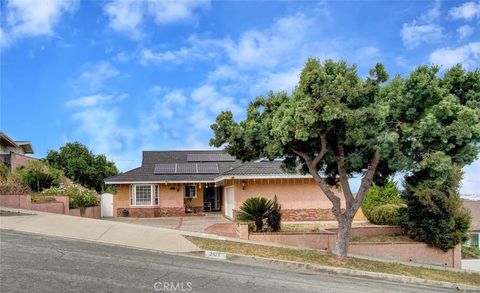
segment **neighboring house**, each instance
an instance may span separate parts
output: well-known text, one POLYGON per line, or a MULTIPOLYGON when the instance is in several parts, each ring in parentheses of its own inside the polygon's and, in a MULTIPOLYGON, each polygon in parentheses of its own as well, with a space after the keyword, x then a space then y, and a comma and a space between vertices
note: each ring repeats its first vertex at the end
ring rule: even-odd
POLYGON ((14 170, 18 167, 25 165, 28 161, 37 159, 25 155, 30 154, 34 154, 34 152, 31 143, 28 141, 15 141, 8 136, 4 132, 0 132, 0 162, 4 163, 8 166, 10 171, 14 170))
POLYGON ((472 219, 472 225, 471 227, 469 240, 467 241, 467 245, 470 246, 474 246, 480 248, 480 201, 468 200, 463 200, 463 206, 467 208, 471 211, 472 219))
MULTIPOLYGON (((114 198, 114 216, 148 217, 169 216, 180 216, 186 213, 200 213, 214 211, 221 211, 227 218, 234 218, 242 203, 249 197, 264 197, 272 199, 276 195, 282 207, 283 213, 283 220, 290 221, 330 220, 334 219, 331 209, 331 203, 316 184, 310 175, 292 174, 287 173, 282 170, 280 161, 263 161, 243 163, 222 151, 143 151, 142 166, 124 173, 106 179, 105 183, 109 185, 116 185, 117 192, 114 198)), ((336 192, 342 198, 341 192, 336 192)), ((346 203, 342 200, 343 208, 346 203)))

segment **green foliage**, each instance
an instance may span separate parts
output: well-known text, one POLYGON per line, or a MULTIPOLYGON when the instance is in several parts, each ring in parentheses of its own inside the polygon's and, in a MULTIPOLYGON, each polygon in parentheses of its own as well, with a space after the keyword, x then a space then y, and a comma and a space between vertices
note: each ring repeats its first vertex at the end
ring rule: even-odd
POLYGON ((405 178, 405 189, 402 194, 407 203, 407 208, 405 212, 405 220, 404 224, 408 233, 413 239, 425 242, 445 250, 452 248, 468 239, 468 231, 471 224, 471 219, 470 212, 466 209, 462 207, 462 203, 458 191, 462 176, 462 171, 458 166, 454 165, 449 168, 447 175, 440 176, 439 173, 427 168, 437 168, 426 164, 426 169, 422 169, 405 178))
MULTIPOLYGON (((246 120, 235 122, 231 111, 222 112, 211 127, 215 133, 209 144, 216 147, 224 147, 227 152, 245 161, 266 158, 270 159, 283 158, 284 168, 292 172, 298 169, 303 173, 324 174, 324 181, 319 183, 325 190, 324 182, 333 183, 336 177, 345 185, 345 177, 341 178, 337 159, 344 159, 347 176, 365 174, 375 154, 379 156, 380 160, 375 170, 373 181, 378 184, 384 184, 389 177, 397 172, 412 173, 414 177, 421 177, 432 172, 428 182, 408 183, 414 191, 409 193, 418 195, 427 192, 425 184, 437 186, 449 176, 454 165, 461 167, 472 163, 478 157, 480 140, 480 69, 468 73, 460 65, 448 70, 441 77, 438 66, 419 66, 406 77, 398 76, 388 81, 388 74, 380 63, 370 70, 368 77, 362 78, 354 67, 343 61, 337 62, 330 60, 323 62, 311 58, 306 63, 300 75, 299 83, 290 96, 284 92, 275 93, 271 92, 265 97, 258 97, 248 105, 246 120), (313 169, 308 167, 305 157, 313 158, 321 152, 321 137, 325 137, 326 154, 313 169), (339 157, 340 150, 345 152, 339 157)), ((457 226, 463 232, 466 217, 457 214, 455 220, 446 220, 445 227, 457 226)), ((440 222, 433 213, 422 213, 425 222, 440 222)), ((364 180, 358 193, 370 188, 371 180, 364 180)), ((445 193, 429 190, 432 199, 438 196, 441 201, 445 193)), ((347 211, 336 217, 353 216, 352 211, 347 211)), ((407 200, 407 204, 417 205, 416 200, 407 200)), ((461 231, 457 239, 463 238, 461 231)), ((430 233, 442 233, 438 230, 430 233)))
POLYGON ((105 189, 104 180, 106 178, 118 174, 118 170, 113 161, 108 161, 104 155, 95 155, 84 145, 78 142, 68 143, 57 151, 52 150, 48 152, 46 160, 50 165, 62 170, 68 178, 72 179, 76 183, 86 187, 95 189, 98 193, 105 189))
POLYGON ((478 247, 468 246, 462 246, 462 259, 480 259, 480 250, 478 247))
POLYGON ((378 225, 391 225, 398 226, 402 224, 403 216, 403 211, 407 206, 404 204, 390 204, 390 203, 375 207, 371 210, 369 220, 371 222, 378 225))
POLYGON ((69 197, 69 203, 70 209, 75 209, 79 208, 81 211, 88 207, 94 206, 98 206, 99 204, 96 191, 87 189, 83 189, 73 185, 65 187, 63 191, 59 188, 53 187, 45 190, 41 193, 47 196, 64 195, 69 197))
POLYGON ((49 166, 43 162, 39 160, 32 160, 27 163, 26 166, 19 167, 13 172, 12 176, 18 179, 26 185, 30 186, 30 189, 36 192, 40 192, 44 189, 59 185, 63 177, 63 175, 61 171, 49 166))
POLYGON ((275 196, 272 205, 271 211, 268 217, 267 218, 267 224, 271 231, 276 232, 280 231, 281 227, 281 219, 282 215, 281 210, 281 206, 278 202, 276 194, 275 196))
POLYGON ((396 213, 392 214, 392 210, 395 209, 398 211, 405 202, 401 197, 396 182, 390 179, 384 186, 380 186, 374 183, 369 190, 362 204, 362 210, 364 214, 370 222, 377 224, 394 225, 398 224, 391 224, 395 222, 396 216, 395 218, 396 213), (384 217, 388 217, 388 215, 382 216, 381 214, 383 210, 390 215, 394 216, 392 220, 387 220, 387 223, 380 220, 384 217), (375 217, 371 214, 374 209, 376 209, 375 217), (378 208, 384 205, 389 205, 388 207, 382 208, 378 208))
POLYGON ((7 165, 5 163, 1 162, 0 163, 0 182, 6 181, 9 175, 9 169, 7 165))
POLYGON ((276 200, 272 201, 263 197, 251 197, 243 202, 237 215, 237 220, 243 222, 254 222, 256 227, 256 231, 262 231, 265 219, 270 219, 270 223, 274 225, 274 227, 269 227, 273 230, 278 231, 280 227, 281 215, 281 207, 276 200), (272 215, 273 212, 276 215, 272 215))

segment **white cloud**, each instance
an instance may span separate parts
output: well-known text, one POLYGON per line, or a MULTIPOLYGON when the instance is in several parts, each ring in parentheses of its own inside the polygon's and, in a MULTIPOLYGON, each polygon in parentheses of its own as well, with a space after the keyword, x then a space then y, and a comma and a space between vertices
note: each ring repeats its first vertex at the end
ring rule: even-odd
POLYGON ((89 90, 94 91, 99 89, 103 87, 105 82, 111 78, 119 76, 121 73, 108 62, 105 61, 101 61, 96 63, 87 63, 82 66, 83 70, 80 75, 79 81, 88 86, 89 90))
POLYGON ((183 22, 192 22, 196 20, 198 11, 204 9, 210 8, 210 0, 180 0, 178 1, 164 0, 138 1, 134 0, 115 0, 106 4, 104 8, 105 12, 108 16, 110 21, 109 26, 115 30, 126 34, 134 39, 138 39, 142 37, 141 24, 148 17, 153 17, 154 21, 157 25, 162 25, 183 22))
POLYGON ((181 21, 191 21, 196 19, 197 15, 197 10, 206 9, 210 8, 210 0, 190 0, 170 1, 152 1, 148 2, 148 12, 154 17, 157 24, 166 24, 173 23, 181 21))
POLYGON ((430 43, 438 41, 443 38, 443 30, 441 26, 434 24, 427 24, 419 25, 414 21, 411 23, 405 23, 402 28, 401 33, 402 39, 404 44, 409 48, 414 48, 423 43, 430 43))
POLYGON ((252 86, 251 92, 254 96, 259 93, 265 93, 271 90, 275 92, 282 91, 292 92, 292 91, 297 84, 299 80, 299 76, 302 68, 293 68, 293 69, 283 72, 268 73, 264 76, 259 79, 259 81, 252 86))
POLYGON ((223 65, 221 65, 213 71, 208 74, 208 80, 213 81, 228 80, 237 79, 239 75, 238 71, 231 66, 223 65))
POLYGON ((111 95, 97 94, 95 95, 85 96, 75 99, 67 101, 65 105, 68 107, 89 107, 107 104, 111 104, 116 103, 121 101, 127 97, 125 94, 116 96, 111 95))
POLYGON ((143 18, 142 4, 140 1, 130 0, 121 0, 117 1, 113 1, 107 4, 104 9, 110 20, 109 24, 112 29, 128 34, 135 39, 139 38, 141 34, 139 26, 143 18))
POLYGON ((464 25, 457 28, 458 38, 461 40, 471 35, 474 32, 475 28, 469 25, 464 25))
POLYGON ((277 66, 283 62, 288 62, 288 56, 295 55, 298 57, 302 55, 306 38, 314 27, 314 21, 301 13, 290 16, 281 18, 275 20, 270 28, 266 30, 259 30, 253 29, 242 34, 236 43, 226 43, 227 52, 230 58, 235 64, 241 68, 271 68, 277 66))
POLYGON ((2 47, 9 45, 17 38, 26 37, 51 36, 54 34, 54 28, 59 22, 62 15, 67 12, 73 12, 77 6, 77 1, 59 0, 44 0, 40 1, 32 0, 9 0, 4 4, 6 8, 2 11, 6 16, 6 22, 2 30, 0 40, 2 43, 2 47))
POLYGON ((464 178, 463 178, 460 190, 462 194, 475 194, 479 195, 480 193, 479 186, 480 188, 480 160, 476 160, 474 163, 464 168, 464 178))
POLYGON ((431 8, 426 11, 428 12, 426 12, 420 16, 420 20, 426 22, 426 23, 430 23, 436 20, 440 17, 441 13, 440 8, 441 10, 441 1, 439 0, 437 0, 433 2, 431 8))
POLYGON ((449 10, 449 16, 453 19, 458 19, 471 20, 475 18, 479 18, 480 16, 480 0, 479 2, 475 2, 471 1, 473 2, 467 2, 459 6, 453 8, 449 10))
POLYGON ((480 66, 480 42, 472 42, 465 45, 458 47, 450 47, 438 49, 430 54, 430 62, 448 68, 454 66, 459 63, 461 63, 467 68, 473 69, 474 68, 480 66))

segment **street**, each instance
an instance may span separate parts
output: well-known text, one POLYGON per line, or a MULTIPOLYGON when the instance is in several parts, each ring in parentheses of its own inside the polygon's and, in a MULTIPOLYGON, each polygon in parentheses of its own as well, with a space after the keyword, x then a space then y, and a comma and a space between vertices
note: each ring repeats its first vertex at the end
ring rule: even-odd
POLYGON ((194 257, 173 255, 114 246, 10 231, 0 229, 0 292, 227 292, 231 293, 242 292, 412 292, 452 292, 445 289, 358 278, 314 272, 296 271, 278 268, 245 265, 224 261, 216 261, 194 257))

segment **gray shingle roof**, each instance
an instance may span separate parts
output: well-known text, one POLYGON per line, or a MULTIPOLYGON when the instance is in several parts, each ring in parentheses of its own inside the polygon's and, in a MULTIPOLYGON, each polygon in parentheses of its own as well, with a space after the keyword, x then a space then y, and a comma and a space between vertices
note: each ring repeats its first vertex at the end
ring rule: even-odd
POLYGON ((231 157, 226 155, 223 151, 210 150, 208 151, 144 151, 143 154, 142 166, 140 167, 106 179, 105 183, 120 182, 162 182, 166 181, 170 182, 181 181, 191 182, 206 181, 213 181, 217 178, 223 176, 235 176, 256 175, 260 176, 271 175, 278 176, 289 174, 281 169, 282 161, 271 161, 249 162, 243 163, 238 160, 231 161, 231 157), (202 174, 198 173, 192 174, 180 174, 176 173, 172 174, 159 173, 155 174, 155 166, 161 164, 181 164, 192 163, 192 158, 201 158, 210 157, 223 158, 227 161, 216 161, 215 164, 218 164, 218 174, 202 174))
POLYGON ((171 182, 178 181, 189 181, 193 182, 198 181, 212 181, 221 174, 241 165, 241 161, 237 160, 231 161, 228 156, 229 161, 215 162, 218 164, 219 174, 154 174, 155 166, 157 164, 180 163, 191 163, 187 159, 188 154, 225 154, 225 152, 213 150, 203 151, 194 150, 190 151, 143 151, 143 155, 142 166, 140 167, 112 177, 105 179, 105 183, 114 182, 146 182, 167 181, 171 182))

